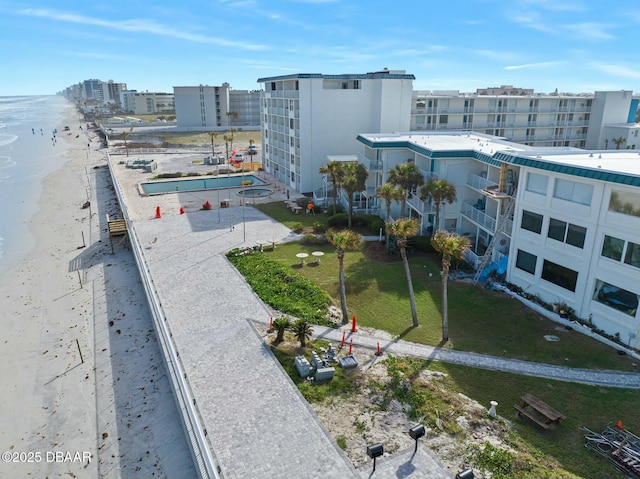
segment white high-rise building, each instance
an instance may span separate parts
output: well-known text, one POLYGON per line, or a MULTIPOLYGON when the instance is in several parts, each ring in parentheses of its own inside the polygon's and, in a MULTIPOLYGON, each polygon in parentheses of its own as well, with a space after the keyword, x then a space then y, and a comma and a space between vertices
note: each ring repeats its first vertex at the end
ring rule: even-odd
POLYGON ((618 124, 633 121, 638 110, 638 97, 633 95, 631 91, 606 91, 578 94, 559 93, 547 94, 536 94, 531 90, 517 89, 511 86, 503 86, 498 88, 480 89, 475 93, 460 93, 456 91, 414 91, 411 112, 411 131, 472 131, 502 137, 508 140, 532 146, 566 146, 591 149, 605 148, 604 128, 606 124, 618 124))
POLYGON ((233 90, 228 83, 224 83, 220 86, 180 86, 174 87, 175 106, 177 126, 183 128, 209 130, 236 128, 258 129, 260 122, 260 91, 238 90, 233 90))
POLYGON ((321 188, 324 181, 318 170, 329 162, 328 157, 357 151, 357 135, 361 132, 407 131, 410 124, 413 75, 386 69, 382 71, 363 74, 324 75, 320 74, 296 74, 258 79, 264 86, 261 107, 261 117, 263 164, 265 170, 293 189, 305 193, 321 188))

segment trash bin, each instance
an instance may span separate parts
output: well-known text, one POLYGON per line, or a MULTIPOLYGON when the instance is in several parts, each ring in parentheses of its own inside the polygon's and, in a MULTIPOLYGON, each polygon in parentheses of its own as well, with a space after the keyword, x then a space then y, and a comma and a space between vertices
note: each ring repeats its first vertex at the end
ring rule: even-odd
POLYGON ((456 474, 455 479, 474 479, 474 475, 471 469, 466 469, 456 474))

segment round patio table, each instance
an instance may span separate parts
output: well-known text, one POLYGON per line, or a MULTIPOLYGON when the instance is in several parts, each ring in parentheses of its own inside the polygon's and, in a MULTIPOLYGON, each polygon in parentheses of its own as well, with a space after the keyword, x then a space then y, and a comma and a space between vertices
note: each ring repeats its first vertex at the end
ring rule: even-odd
POLYGON ((315 251, 310 254, 316 258, 315 263, 318 264, 320 263, 320 259, 323 255, 324 257, 324 252, 320 251, 315 251))
POLYGON ((295 255, 297 256, 296 257, 300 259, 300 265, 303 265, 304 263, 304 259, 308 257, 309 255, 306 253, 299 253, 295 255))

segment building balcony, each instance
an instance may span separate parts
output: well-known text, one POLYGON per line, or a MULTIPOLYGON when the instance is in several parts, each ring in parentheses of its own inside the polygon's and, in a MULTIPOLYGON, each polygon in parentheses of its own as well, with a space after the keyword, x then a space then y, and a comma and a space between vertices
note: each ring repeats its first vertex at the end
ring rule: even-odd
POLYGON ((468 249, 464 254, 464 260, 475 270, 477 270, 479 266, 483 259, 483 256, 480 256, 474 252, 470 249, 468 249))
POLYGON ((411 192, 407 198, 407 204, 417 212, 422 215, 435 213, 435 209, 433 204, 427 200, 423 201, 421 200, 419 195, 411 192))
POLYGON ((463 215, 471 220, 478 225, 482 227, 488 231, 492 233, 495 231, 496 225, 496 220, 482 211, 476 207, 477 205, 472 204, 465 201, 462 205, 461 211, 463 215))
POLYGON ((467 185, 475 189, 480 191, 488 189, 494 189, 498 187, 498 184, 478 175, 473 173, 468 173, 467 185))

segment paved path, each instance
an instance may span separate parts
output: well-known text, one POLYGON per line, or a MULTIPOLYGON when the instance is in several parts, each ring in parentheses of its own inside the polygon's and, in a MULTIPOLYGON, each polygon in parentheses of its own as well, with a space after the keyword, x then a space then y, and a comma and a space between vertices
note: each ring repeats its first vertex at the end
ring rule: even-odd
MULTIPOLYGON (((591 385, 636 389, 640 389, 640 373, 603 370, 580 369, 492 356, 468 352, 445 349, 402 341, 392 341, 362 334, 349 332, 350 327, 344 326, 347 330, 346 341, 353 339, 353 345, 376 350, 379 341, 382 352, 410 355, 436 361, 440 361, 485 369, 512 373, 591 385)), ((341 342, 343 330, 314 326, 314 335, 336 342, 341 342)))

